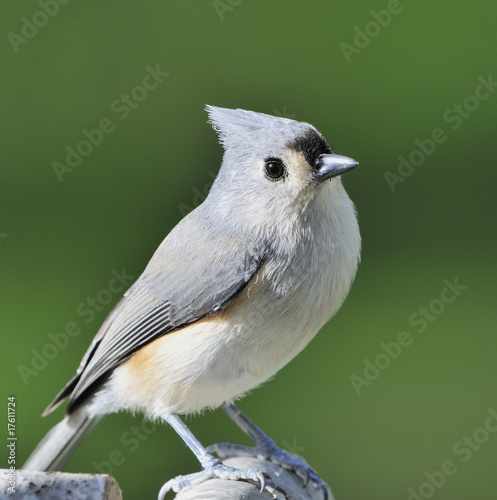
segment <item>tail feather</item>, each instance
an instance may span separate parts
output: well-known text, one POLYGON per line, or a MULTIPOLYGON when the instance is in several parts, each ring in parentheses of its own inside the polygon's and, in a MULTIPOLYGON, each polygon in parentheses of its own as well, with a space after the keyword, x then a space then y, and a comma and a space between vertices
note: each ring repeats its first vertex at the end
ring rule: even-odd
POLYGON ((57 395, 44 411, 41 416, 46 416, 55 410, 59 406, 60 406, 65 399, 70 395, 78 383, 80 378, 80 374, 76 374, 63 388, 57 395))
POLYGON ((37 470, 42 471, 61 470, 69 460, 79 444, 100 420, 102 416, 90 417, 84 405, 66 417, 59 423, 49 431, 30 456, 22 468, 26 470, 37 470))

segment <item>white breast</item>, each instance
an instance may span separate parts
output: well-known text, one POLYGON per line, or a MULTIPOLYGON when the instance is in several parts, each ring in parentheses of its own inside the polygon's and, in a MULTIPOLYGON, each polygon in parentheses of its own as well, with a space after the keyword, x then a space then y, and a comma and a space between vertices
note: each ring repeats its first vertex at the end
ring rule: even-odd
POLYGON ((234 302, 218 315, 213 315, 181 330, 164 336, 145 347, 115 370, 110 380, 94 399, 91 410, 95 414, 126 409, 143 411, 152 418, 171 413, 188 413, 200 411, 207 407, 217 407, 224 401, 233 400, 271 377, 305 347, 320 329, 340 307, 348 292, 357 268, 360 248, 360 238, 353 206, 342 187, 323 189, 307 223, 307 237, 298 237, 288 260, 283 263, 267 263, 260 274, 234 302))

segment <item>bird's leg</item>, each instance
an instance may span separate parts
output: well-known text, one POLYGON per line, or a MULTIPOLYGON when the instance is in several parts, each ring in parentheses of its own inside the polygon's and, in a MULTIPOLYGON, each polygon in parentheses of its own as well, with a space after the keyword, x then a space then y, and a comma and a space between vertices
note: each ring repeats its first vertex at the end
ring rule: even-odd
POLYGON ((180 418, 174 414, 170 414, 163 417, 168 423, 178 434, 195 455, 204 470, 184 476, 178 476, 170 480, 164 484, 159 493, 158 499, 163 500, 169 489, 177 492, 186 487, 191 487, 203 482, 211 478, 217 478, 229 480, 241 480, 254 484, 259 487, 261 492, 266 490, 276 499, 279 494, 287 499, 286 493, 272 482, 268 475, 255 468, 245 469, 236 468, 225 465, 218 459, 208 452, 206 448, 199 442, 180 418))
POLYGON ((294 456, 287 452, 278 448, 272 440, 237 408, 233 404, 223 403, 220 407, 255 444, 255 447, 249 447, 227 443, 222 443, 211 445, 206 449, 210 452, 216 453, 220 458, 224 458, 236 456, 253 456, 270 461, 283 468, 294 471, 304 482, 306 486, 310 481, 313 486, 322 490, 325 499, 332 500, 331 492, 327 486, 313 469, 307 464, 303 458, 294 456))

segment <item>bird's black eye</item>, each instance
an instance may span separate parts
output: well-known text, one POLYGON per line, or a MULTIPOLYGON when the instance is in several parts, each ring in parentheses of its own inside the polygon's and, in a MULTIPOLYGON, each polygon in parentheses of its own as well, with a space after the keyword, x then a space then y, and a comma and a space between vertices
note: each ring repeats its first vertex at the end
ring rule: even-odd
POLYGON ((284 177, 286 173, 285 168, 281 160, 277 159, 268 159, 265 163, 265 172, 268 179, 273 180, 278 180, 284 177))

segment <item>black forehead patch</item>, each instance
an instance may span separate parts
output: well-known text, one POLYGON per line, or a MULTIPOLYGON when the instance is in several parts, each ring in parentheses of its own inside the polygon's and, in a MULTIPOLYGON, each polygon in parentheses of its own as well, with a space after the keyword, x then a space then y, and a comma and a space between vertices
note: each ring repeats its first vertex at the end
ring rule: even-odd
POLYGON ((327 140, 315 130, 309 129, 288 143, 287 142, 287 147, 303 154, 307 162, 308 162, 313 168, 318 157, 323 154, 331 154, 333 151, 327 140))

